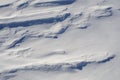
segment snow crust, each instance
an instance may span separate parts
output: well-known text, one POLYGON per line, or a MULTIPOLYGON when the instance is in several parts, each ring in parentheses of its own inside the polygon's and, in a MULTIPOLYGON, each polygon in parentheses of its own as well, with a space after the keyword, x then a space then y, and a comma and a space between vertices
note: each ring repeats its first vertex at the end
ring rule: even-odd
POLYGON ((0 58, 0 80, 119 80, 120 70, 119 68, 120 64, 120 42, 119 44, 120 38, 119 36, 120 32, 120 4, 120 0, 0 0, 0 58))

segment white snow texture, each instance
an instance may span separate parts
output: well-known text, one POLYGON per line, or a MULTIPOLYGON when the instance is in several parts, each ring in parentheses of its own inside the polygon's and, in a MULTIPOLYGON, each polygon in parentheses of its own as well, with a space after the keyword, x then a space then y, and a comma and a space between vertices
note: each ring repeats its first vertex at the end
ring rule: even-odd
POLYGON ((119 70, 120 62, 120 0, 0 0, 0 80, 120 80, 120 68, 119 70))

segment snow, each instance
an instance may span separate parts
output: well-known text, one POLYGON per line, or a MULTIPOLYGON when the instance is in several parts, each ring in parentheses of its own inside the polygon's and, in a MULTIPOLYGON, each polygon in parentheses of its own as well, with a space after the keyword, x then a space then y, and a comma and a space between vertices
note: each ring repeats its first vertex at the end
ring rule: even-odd
POLYGON ((119 0, 62 0, 0 0, 0 14, 1 12, 0 19, 0 80, 74 80, 111 80, 116 79, 114 80, 119 80, 120 70, 119 68, 120 64, 120 42, 119 44, 120 39, 119 35, 120 33, 120 22, 119 24, 120 19, 119 0))

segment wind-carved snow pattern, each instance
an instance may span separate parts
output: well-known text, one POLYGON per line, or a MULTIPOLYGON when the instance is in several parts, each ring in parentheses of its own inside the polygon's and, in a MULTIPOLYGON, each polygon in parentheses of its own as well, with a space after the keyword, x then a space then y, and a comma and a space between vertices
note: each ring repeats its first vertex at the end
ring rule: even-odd
POLYGON ((3 27, 8 27, 12 28, 21 26, 25 27, 35 25, 45 24, 50 23, 60 22, 65 20, 66 18, 70 16, 70 13, 66 13, 66 14, 55 16, 57 17, 53 17, 41 19, 31 20, 26 21, 12 22, 4 23, 0 24, 0 29, 5 28, 3 27))
POLYGON ((50 1, 47 2, 44 2, 36 3, 32 6, 36 7, 44 7, 55 6, 68 5, 73 3, 74 2, 76 1, 74 0, 57 0, 53 1, 48 2, 50 1))
POLYGON ((45 37, 48 38, 57 38, 59 34, 60 34, 64 33, 69 26, 65 25, 62 25, 62 23, 58 23, 56 24, 50 28, 50 29, 45 31, 44 34, 45 37))
POLYGON ((11 4, 7 4, 3 5, 0 5, 0 8, 2 8, 11 6, 11 4))
POLYGON ((10 76, 3 76, 2 79, 5 78, 7 80, 6 78, 12 78, 18 75, 14 75, 21 71, 35 71, 50 72, 74 72, 83 70, 86 66, 87 68, 87 65, 101 64, 106 63, 110 61, 115 58, 115 55, 110 55, 112 56, 109 56, 102 60, 96 61, 87 61, 75 62, 65 63, 51 64, 46 64, 40 65, 36 64, 38 65, 34 65, 24 66, 19 68, 8 70, 5 71, 0 74, 0 76, 4 74, 4 75, 8 75, 10 76), (10 73, 11 75, 9 75, 10 73))
POLYGON ((10 44, 8 48, 11 48, 16 46, 20 43, 22 43, 26 37, 22 36, 24 37, 19 38, 21 39, 16 40, 10 44))
POLYGON ((119 14, 119 1, 109 0, 92 0, 94 1, 86 0, 87 1, 81 0, 12 0, 0 0, 0 13, 1 11, 0 20, 0 80, 37 80, 41 79, 46 80, 56 80, 60 79, 61 80, 65 79, 74 80, 72 79, 79 80, 108 80, 114 79, 119 80, 114 77, 120 77, 115 73, 120 71, 118 67, 119 65, 119 55, 120 51, 119 46, 119 14), (109 73, 116 76, 110 76, 109 73), (42 76, 45 74, 47 77, 42 76), (112 52, 114 54, 108 54, 112 52), (30 75, 27 78, 26 75, 30 75), (86 73, 89 74, 91 75, 86 75, 86 73), (104 79, 102 78, 108 76, 104 79))
POLYGON ((90 15, 95 17, 97 18, 100 18, 112 16, 113 15, 112 8, 111 6, 95 6, 92 8, 90 8, 90 10, 94 10, 94 12, 90 15))
POLYGON ((41 58, 51 57, 54 56, 63 55, 67 55, 67 52, 63 50, 55 50, 57 51, 53 51, 49 53, 42 55, 41 58))

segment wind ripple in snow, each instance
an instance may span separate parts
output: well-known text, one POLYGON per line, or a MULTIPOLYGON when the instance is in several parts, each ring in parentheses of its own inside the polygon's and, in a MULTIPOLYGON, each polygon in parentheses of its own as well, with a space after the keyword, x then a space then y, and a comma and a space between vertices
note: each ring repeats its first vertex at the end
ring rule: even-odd
POLYGON ((82 61, 78 62, 77 60, 77 62, 63 63, 49 64, 44 64, 38 65, 40 64, 36 65, 27 65, 20 68, 16 68, 9 70, 7 70, 1 73, 15 73, 19 71, 25 71, 27 70, 30 71, 28 70, 33 71, 37 71, 35 70, 40 71, 48 72, 51 71, 64 72, 64 71, 71 72, 82 70, 85 69, 83 68, 90 64, 92 65, 93 64, 101 64, 106 63, 110 61, 115 58, 115 55, 110 55, 112 56, 109 56, 101 60, 96 61, 92 60, 94 61, 82 61))
POLYGON ((70 13, 64 13, 66 14, 55 16, 57 17, 52 17, 40 19, 29 20, 25 21, 14 22, 2 23, 0 25, 0 29, 5 28, 3 27, 7 27, 12 28, 21 26, 25 27, 34 25, 47 24, 59 22, 63 21, 70 16, 70 13))
POLYGON ((72 3, 76 1, 74 0, 55 0, 57 1, 44 2, 38 3, 36 3, 32 6, 37 7, 43 7, 56 6, 65 5, 72 4, 72 3))

